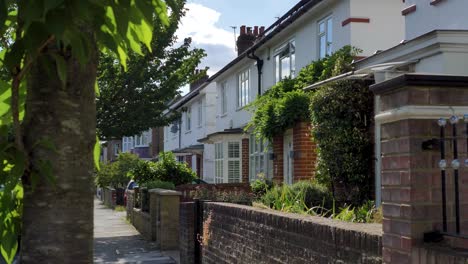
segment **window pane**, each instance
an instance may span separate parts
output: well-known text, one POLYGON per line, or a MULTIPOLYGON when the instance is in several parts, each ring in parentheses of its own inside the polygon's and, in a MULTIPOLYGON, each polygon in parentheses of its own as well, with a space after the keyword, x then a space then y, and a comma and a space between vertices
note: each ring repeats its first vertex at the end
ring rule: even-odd
POLYGON ((290 77, 290 58, 288 57, 283 57, 281 60, 281 79, 285 78, 286 77, 290 77))
POLYGON ((322 36, 320 36, 320 40, 319 45, 320 45, 319 50, 319 54, 320 58, 324 58, 326 54, 326 36, 324 35, 322 36))
POLYGON ((321 22, 320 24, 319 22, 319 33, 324 33, 325 31, 325 22, 321 22))
POLYGON ((239 142, 229 142, 228 145, 228 158, 239 158, 240 156, 240 146, 239 142))
POLYGON ((280 61, 279 56, 277 56, 275 57, 276 67, 276 82, 279 82, 281 80, 280 73, 281 72, 280 67, 281 67, 280 65, 280 61))
POLYGON ((240 161, 228 161, 228 183, 235 183, 240 182, 240 161))

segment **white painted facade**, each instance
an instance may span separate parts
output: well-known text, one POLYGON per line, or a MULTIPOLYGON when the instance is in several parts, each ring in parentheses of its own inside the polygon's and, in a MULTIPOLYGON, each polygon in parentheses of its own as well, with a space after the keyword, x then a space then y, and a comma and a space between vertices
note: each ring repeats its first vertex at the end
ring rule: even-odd
POLYGON ((409 7, 415 5, 417 10, 405 16, 406 24, 406 39, 409 40, 436 29, 451 29, 449 30, 457 29, 468 30, 468 18, 467 14, 468 8, 468 1, 464 0, 443 0, 436 4, 431 5, 431 1, 425 0, 406 0, 404 6, 409 7))
MULTIPOLYGON (((193 153, 183 151, 184 149, 203 144, 197 141, 203 138, 215 131, 216 103, 216 83, 211 83, 200 90, 198 94, 185 103, 179 106, 177 110, 181 112, 181 119, 173 124, 164 127, 164 151, 174 151, 176 156, 189 156, 193 153)), ((199 151, 203 154, 203 172, 204 180, 209 181, 213 179, 213 171, 214 147, 205 145, 203 149, 199 151)), ((193 171, 197 170, 197 164, 196 157, 194 154, 191 158, 193 171)), ((189 92, 186 96, 190 96, 189 92)), ((184 100, 184 97, 179 100, 184 100)))

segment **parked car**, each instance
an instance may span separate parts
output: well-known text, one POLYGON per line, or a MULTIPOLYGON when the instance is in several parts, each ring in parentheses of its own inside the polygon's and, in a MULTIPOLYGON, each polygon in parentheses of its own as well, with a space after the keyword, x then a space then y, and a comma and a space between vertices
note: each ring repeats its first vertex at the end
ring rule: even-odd
POLYGON ((133 180, 130 180, 129 183, 128 183, 124 193, 124 206, 126 206, 127 200, 127 192, 130 190, 135 190, 133 189, 138 188, 138 184, 133 180))

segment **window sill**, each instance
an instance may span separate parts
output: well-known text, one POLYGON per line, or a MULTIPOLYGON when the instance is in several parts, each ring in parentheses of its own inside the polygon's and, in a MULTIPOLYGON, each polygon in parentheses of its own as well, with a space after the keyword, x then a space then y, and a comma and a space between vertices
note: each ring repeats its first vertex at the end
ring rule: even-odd
POLYGON ((185 134, 189 134, 193 131, 189 130, 185 132, 185 134))
POLYGON ((237 112, 244 110, 247 106, 246 104, 245 106, 239 107, 236 109, 236 113, 237 112))
POLYGON ((217 116, 220 118, 223 118, 227 116, 227 112, 225 113, 217 116))
POLYGON ((133 149, 136 148, 149 147, 149 145, 135 145, 133 149))

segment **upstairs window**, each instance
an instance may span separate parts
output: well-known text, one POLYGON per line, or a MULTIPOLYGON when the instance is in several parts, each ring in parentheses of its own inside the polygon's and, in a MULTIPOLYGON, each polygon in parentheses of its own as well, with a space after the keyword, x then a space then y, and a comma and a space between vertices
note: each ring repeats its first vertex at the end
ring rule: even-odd
POLYGON ((296 41, 292 40, 282 46, 275 51, 276 76, 276 82, 278 82, 285 78, 290 77, 295 77, 295 42, 296 41))
POLYGON ((237 94, 238 98, 237 107, 241 108, 245 106, 249 103, 249 95, 250 91, 249 78, 250 73, 248 69, 239 74, 238 77, 238 85, 237 94))
POLYGON ((319 21, 318 25, 318 29, 319 51, 319 57, 320 59, 332 54, 333 34, 333 23, 332 18, 331 16, 319 21))
POLYGON ((227 85, 225 82, 221 84, 220 92, 221 106, 221 114, 226 114, 227 112, 227 85))

